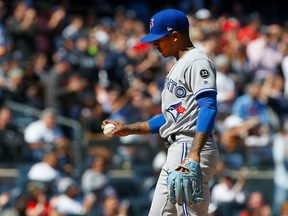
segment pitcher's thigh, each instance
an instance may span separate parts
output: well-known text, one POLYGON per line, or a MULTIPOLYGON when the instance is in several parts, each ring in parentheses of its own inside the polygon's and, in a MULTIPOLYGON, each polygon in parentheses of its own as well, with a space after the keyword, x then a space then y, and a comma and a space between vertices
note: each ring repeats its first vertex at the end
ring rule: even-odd
POLYGON ((149 214, 149 216, 177 216, 177 211, 175 205, 171 203, 168 199, 168 189, 166 181, 167 179, 167 172, 162 169, 156 186, 152 202, 149 214))

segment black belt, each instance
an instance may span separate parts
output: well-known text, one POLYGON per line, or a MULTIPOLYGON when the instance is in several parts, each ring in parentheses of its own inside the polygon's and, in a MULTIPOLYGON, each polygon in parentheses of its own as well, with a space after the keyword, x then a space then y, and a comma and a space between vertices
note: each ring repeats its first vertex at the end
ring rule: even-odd
MULTIPOLYGON (((182 134, 172 134, 170 135, 165 138, 164 139, 165 143, 170 146, 172 143, 176 142, 176 140, 177 136, 181 136, 181 135, 182 134)), ((212 133, 208 135, 211 137, 209 138, 213 139, 213 137, 212 133)), ((193 135, 189 134, 190 135, 185 135, 187 136, 191 136, 191 138, 194 134, 193 135)), ((185 136, 183 133, 182 135, 184 135, 185 136)))
POLYGON ((176 135, 174 134, 169 135, 168 137, 164 138, 164 140, 167 145, 171 145, 172 143, 176 142, 176 135))

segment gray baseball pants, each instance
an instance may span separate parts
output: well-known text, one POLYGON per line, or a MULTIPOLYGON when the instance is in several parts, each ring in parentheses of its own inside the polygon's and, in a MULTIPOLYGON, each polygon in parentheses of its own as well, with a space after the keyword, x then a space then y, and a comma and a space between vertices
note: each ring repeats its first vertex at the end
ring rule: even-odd
POLYGON ((187 155, 191 147, 193 141, 193 137, 189 137, 189 141, 187 138, 179 139, 168 147, 167 158, 166 162, 162 168, 155 190, 149 214, 149 216, 208 216, 208 208, 210 200, 210 192, 209 183, 216 169, 217 164, 219 155, 217 146, 213 139, 209 139, 209 140, 202 150, 201 155, 201 159, 200 164, 202 172, 203 188, 203 195, 205 200, 191 205, 186 205, 180 206, 177 204, 172 204, 168 199, 168 189, 166 181, 167 180, 168 172, 173 170, 177 168, 181 162, 187 155))

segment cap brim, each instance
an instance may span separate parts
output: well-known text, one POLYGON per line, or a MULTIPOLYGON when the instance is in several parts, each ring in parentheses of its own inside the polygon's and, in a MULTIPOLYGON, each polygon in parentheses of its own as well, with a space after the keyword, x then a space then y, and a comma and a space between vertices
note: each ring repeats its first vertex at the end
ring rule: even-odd
POLYGON ((140 40, 141 42, 146 43, 152 42, 161 38, 167 34, 156 35, 158 34, 152 34, 150 33, 148 34, 144 37, 141 39, 140 40))

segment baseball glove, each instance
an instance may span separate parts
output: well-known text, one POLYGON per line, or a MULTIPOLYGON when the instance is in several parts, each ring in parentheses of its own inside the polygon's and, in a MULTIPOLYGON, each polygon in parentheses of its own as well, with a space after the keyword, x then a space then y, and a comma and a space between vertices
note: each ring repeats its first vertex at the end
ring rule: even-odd
POLYGON ((168 198, 170 202, 174 204, 176 203, 181 206, 185 203, 190 205, 196 202, 204 200, 202 196, 203 189, 202 186, 202 174, 200 166, 197 162, 191 159, 186 158, 184 163, 177 168, 173 171, 168 173, 167 183, 168 187, 168 198))

